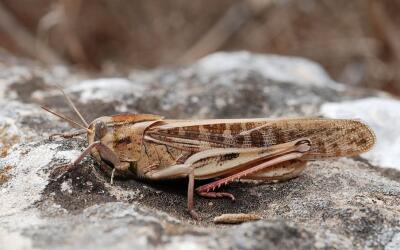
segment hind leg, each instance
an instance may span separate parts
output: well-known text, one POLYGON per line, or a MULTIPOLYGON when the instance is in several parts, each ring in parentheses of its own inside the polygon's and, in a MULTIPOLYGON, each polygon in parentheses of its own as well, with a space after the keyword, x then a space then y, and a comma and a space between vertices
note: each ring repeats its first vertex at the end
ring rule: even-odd
MULTIPOLYGON (((223 185, 225 185, 235 180, 248 178, 253 175, 253 176, 257 173, 261 172, 268 171, 267 169, 286 162, 300 158, 304 154, 299 152, 295 152, 293 153, 289 153, 266 161, 256 165, 244 170, 215 181, 196 188, 196 192, 200 195, 203 195, 223 185)), ((277 178, 281 179, 289 176, 297 171, 292 171, 287 173, 278 175, 273 178, 277 178)), ((218 195, 212 194, 207 197, 216 197, 214 198, 226 197, 231 198, 230 194, 226 195, 222 194, 218 195)))
POLYGON ((298 177, 306 167, 307 161, 298 160, 294 159, 296 160, 292 160, 280 163, 253 174, 244 177, 241 179, 261 180, 273 182, 277 182, 286 181, 293 178, 298 177))

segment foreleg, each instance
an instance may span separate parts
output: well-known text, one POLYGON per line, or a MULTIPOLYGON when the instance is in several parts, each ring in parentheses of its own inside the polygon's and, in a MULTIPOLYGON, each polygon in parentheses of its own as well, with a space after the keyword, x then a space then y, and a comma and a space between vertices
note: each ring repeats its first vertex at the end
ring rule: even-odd
MULTIPOLYGON (((116 170, 125 170, 129 165, 129 163, 125 162, 121 162, 116 154, 110 149, 99 141, 96 141, 89 145, 72 163, 68 164, 62 166, 57 168, 56 171, 61 172, 67 172, 72 170, 75 169, 84 158, 86 156, 90 154, 91 150, 95 148, 99 153, 102 159, 104 159, 112 163, 113 167, 114 167, 113 172, 116 170)), ((113 178, 113 173, 112 176, 113 178)), ((112 178, 111 181, 112 183, 112 178)))

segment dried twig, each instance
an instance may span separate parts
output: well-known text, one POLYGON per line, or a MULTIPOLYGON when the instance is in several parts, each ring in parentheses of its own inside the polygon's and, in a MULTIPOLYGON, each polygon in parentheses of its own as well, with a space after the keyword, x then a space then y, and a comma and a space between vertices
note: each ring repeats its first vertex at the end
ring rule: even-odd
POLYGON ((239 213, 237 214, 223 214, 214 218, 214 220, 213 220, 215 224, 237 224, 252 221, 260 220, 261 218, 262 217, 256 214, 251 214, 239 213))
POLYGON ((44 44, 40 42, 37 42, 35 37, 21 24, 18 21, 0 1, 0 27, 10 38, 14 40, 16 44, 23 52, 29 56, 40 60, 48 64, 60 64, 64 61, 52 50, 44 44))
POLYGON ((369 0, 367 3, 368 18, 378 37, 390 50, 393 54, 396 60, 400 65, 400 34, 398 29, 388 17, 384 10, 382 5, 380 1, 373 0, 369 0))
POLYGON ((74 61, 89 67, 95 67, 90 61, 75 30, 76 28, 76 22, 78 18, 82 4, 81 0, 59 0, 48 13, 41 18, 38 25, 37 32, 38 42, 47 43, 48 37, 52 29, 58 28, 57 29, 64 34, 63 43, 69 55, 74 61))
POLYGON ((274 2, 274 0, 250 0, 246 1, 241 1, 231 6, 219 20, 205 33, 201 39, 197 42, 178 59, 178 63, 183 64, 190 62, 218 49, 234 34, 239 31, 243 24, 247 22, 252 18, 262 12, 274 2))

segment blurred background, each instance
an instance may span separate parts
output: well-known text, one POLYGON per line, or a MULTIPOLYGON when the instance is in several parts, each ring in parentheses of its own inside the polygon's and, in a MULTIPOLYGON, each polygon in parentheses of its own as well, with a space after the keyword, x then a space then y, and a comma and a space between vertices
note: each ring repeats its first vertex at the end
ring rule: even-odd
POLYGON ((62 63, 91 72, 99 73, 112 70, 123 72, 128 70, 188 64, 205 55, 216 51, 247 50, 255 52, 299 56, 309 58, 321 64, 335 80, 353 85, 385 90, 400 96, 400 14, 400 1, 390 0, 245 0, 241 1, 227 0, 204 0, 198 1, 176 0, 149 0, 145 1, 121 0, 0 0, 0 47, 16 55, 33 58, 47 64, 62 63))

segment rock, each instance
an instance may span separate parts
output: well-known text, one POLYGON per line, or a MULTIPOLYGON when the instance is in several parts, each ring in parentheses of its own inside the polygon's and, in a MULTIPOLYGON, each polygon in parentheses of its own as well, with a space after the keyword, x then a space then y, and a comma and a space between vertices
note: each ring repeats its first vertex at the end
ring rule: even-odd
POLYGON ((400 175, 398 171, 400 164, 398 146, 399 140, 398 111, 399 101, 382 92, 350 87, 331 80, 320 66, 306 59, 252 54, 245 52, 214 54, 202 59, 196 64, 181 68, 135 71, 117 78, 94 78, 61 66, 47 68, 33 62, 16 58, 2 52, 0 56, 0 216, 0 249, 216 249, 341 249, 358 248, 397 249, 399 244, 400 226, 400 175), (39 105, 44 105, 73 117, 74 115, 55 86, 61 84, 88 121, 100 116, 126 111, 159 114, 169 118, 217 118, 303 116, 350 117, 361 118, 372 126, 376 132, 378 141, 376 149, 359 157, 311 162, 301 176, 287 182, 270 185, 250 182, 237 182, 221 189, 234 193, 237 199, 235 203, 225 200, 212 200, 194 197, 202 222, 193 221, 186 212, 186 181, 147 182, 140 180, 117 180, 113 186, 91 158, 86 158, 79 168, 57 177, 54 170, 56 166, 74 160, 87 144, 84 137, 51 141, 47 139, 50 133, 71 131, 70 126, 40 109, 39 105), (224 213, 253 213, 262 216, 263 220, 230 226, 214 226, 213 218, 224 213))

